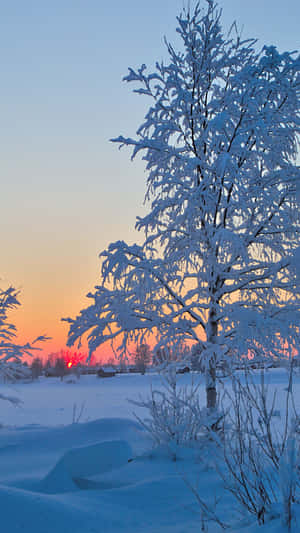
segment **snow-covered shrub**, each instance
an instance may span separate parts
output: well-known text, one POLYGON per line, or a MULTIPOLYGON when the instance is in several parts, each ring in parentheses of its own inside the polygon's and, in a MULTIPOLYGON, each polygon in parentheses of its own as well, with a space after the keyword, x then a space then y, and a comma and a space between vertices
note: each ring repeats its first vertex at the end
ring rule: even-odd
POLYGON ((200 437, 213 426, 218 424, 222 417, 217 410, 209 410, 202 407, 199 397, 199 385, 192 384, 184 386, 179 386, 176 371, 176 364, 170 364, 162 371, 162 390, 152 389, 149 397, 138 401, 130 400, 130 402, 139 407, 146 408, 148 412, 148 416, 144 418, 134 414, 144 428, 148 431, 156 444, 168 444, 173 443, 177 445, 186 444, 197 441, 200 437))
POLYGON ((137 344, 134 353, 134 359, 136 370, 142 374, 145 374, 147 367, 150 363, 151 359, 151 351, 149 345, 145 343, 140 343, 142 344, 137 344))
POLYGON ((264 371, 261 371, 260 383, 256 384, 249 368, 245 372, 245 380, 243 384, 236 375, 233 379, 233 392, 226 395, 230 398, 230 409, 227 415, 230 426, 224 434, 224 465, 219 465, 218 470, 224 482, 225 488, 231 492, 243 509, 256 516, 259 524, 263 524, 266 518, 281 514, 284 525, 290 528, 292 520, 292 505, 297 498, 297 491, 299 487, 299 418, 295 410, 292 394, 292 366, 291 366, 288 389, 286 389, 285 408, 279 427, 277 412, 275 408, 276 392, 270 397, 268 387, 265 383, 264 371))

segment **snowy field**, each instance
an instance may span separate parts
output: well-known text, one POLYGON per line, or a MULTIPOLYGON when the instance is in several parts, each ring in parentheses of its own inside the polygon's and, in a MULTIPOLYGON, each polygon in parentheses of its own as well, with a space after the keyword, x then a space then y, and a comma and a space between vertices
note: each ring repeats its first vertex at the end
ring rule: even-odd
MULTIPOLYGON (((72 424, 73 418, 73 409, 76 404, 77 413, 83 404, 83 411, 80 422, 84 422, 102 418, 113 417, 134 418, 133 413, 134 408, 127 399, 136 399, 140 396, 148 396, 151 384, 154 388, 162 386, 159 374, 147 374, 143 376, 138 374, 121 374, 111 378, 98 378, 94 375, 84 375, 78 380, 72 375, 61 382, 59 378, 41 378, 37 381, 9 386, 1 385, 1 392, 10 396, 16 396, 23 402, 22 407, 16 408, 9 403, 1 404, 1 412, 0 423, 21 426, 31 424, 38 424, 52 426, 72 424)), ((191 380, 190 376, 185 375, 179 380, 179 384, 188 384, 191 380)), ((193 378, 196 382, 203 381, 203 375, 193 374, 193 378)), ((200 391, 204 400, 204 387, 200 391)))
MULTIPOLYGON (((1 531, 8 533, 115 533, 119 532, 138 533, 198 533, 202 527, 212 532, 222 531, 219 526, 211 522, 202 521, 200 509, 195 496, 189 486, 197 487, 200 495, 209 504, 219 499, 217 511, 224 521, 230 522, 232 530, 252 533, 257 531, 268 532, 282 531, 279 520, 275 520, 260 528, 240 519, 231 496, 224 492, 214 464, 214 445, 200 444, 194 449, 176 449, 177 460, 173 461, 167 449, 154 449, 148 436, 135 420, 133 413, 134 407, 126 400, 148 395, 151 383, 153 388, 160 387, 160 375, 121 375, 113 378, 99 379, 93 376, 85 376, 73 383, 61 382, 57 378, 42 379, 33 383, 8 386, 0 385, 0 393, 19 397, 23 402, 22 407, 15 407, 7 402, 1 401, 0 458, 0 484, 1 531), (83 405, 83 410, 79 423, 72 423, 76 406, 75 419, 83 405)), ((273 370, 266 373, 271 386, 277 388, 277 408, 281 410, 287 382, 287 373, 283 370, 273 370)), ((180 378, 180 384, 188 384, 192 379, 201 381, 199 394, 205 399, 203 377, 185 375, 180 378)), ((300 377, 296 375, 294 386, 296 405, 300 408, 300 377)))

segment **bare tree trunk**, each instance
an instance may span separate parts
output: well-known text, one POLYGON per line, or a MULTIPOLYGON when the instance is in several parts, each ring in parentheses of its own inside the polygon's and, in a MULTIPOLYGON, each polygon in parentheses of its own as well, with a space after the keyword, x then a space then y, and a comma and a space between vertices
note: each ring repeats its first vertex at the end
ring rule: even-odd
MULTIPOLYGON (((212 409, 216 407, 217 400, 216 381, 216 354, 210 357, 209 366, 206 371, 206 404, 207 408, 212 409)), ((212 311, 210 317, 208 342, 211 345, 215 344, 216 342, 218 327, 217 323, 214 319, 215 315, 215 311, 212 311)))
POLYGON ((215 408, 216 406, 217 395, 216 386, 216 369, 215 364, 210 363, 210 367, 209 368, 206 372, 206 404, 207 408, 215 408))

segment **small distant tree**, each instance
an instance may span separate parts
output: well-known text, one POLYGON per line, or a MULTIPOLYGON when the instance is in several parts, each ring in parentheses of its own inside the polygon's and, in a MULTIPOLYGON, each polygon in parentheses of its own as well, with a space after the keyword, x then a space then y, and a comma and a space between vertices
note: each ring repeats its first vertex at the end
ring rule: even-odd
POLYGON ((118 372, 121 373, 127 373, 128 369, 128 361, 123 359, 119 362, 118 368, 118 372))
POLYGON ((43 364, 42 360, 38 357, 37 357, 33 359, 31 366, 31 370, 32 378, 33 380, 38 379, 38 377, 42 375, 43 368, 43 364))
POLYGON ((142 155, 148 173, 146 199, 150 205, 149 212, 136 222, 137 229, 145 234, 142 244, 112 243, 102 254, 101 281, 89 297, 94 301, 74 319, 68 319, 70 326, 68 341, 70 346, 88 332, 90 354, 106 341, 115 341, 122 356, 133 342, 142 343, 149 336, 158 339, 158 345, 192 342, 201 346, 201 358, 206 377, 206 399, 208 408, 215 408, 217 400, 216 375, 217 362, 258 352, 277 357, 282 356, 282 339, 288 345, 294 343, 299 324, 300 302, 299 282, 294 270, 294 253, 300 244, 300 209, 297 187, 300 181, 300 169, 296 162, 300 131, 299 124, 300 102, 299 93, 300 59, 298 54, 278 51, 275 46, 258 47, 255 39, 243 39, 234 23, 229 34, 222 29, 221 12, 215 0, 206 0, 186 10, 179 16, 177 30, 183 46, 178 51, 167 41, 168 62, 157 62, 154 71, 148 72, 145 64, 137 69, 130 68, 125 80, 136 85, 135 92, 150 99, 149 108, 135 138, 117 137, 112 141, 132 148, 132 158, 142 155))
POLYGON ((153 359, 153 364, 156 366, 160 367, 166 363, 169 359, 167 349, 164 347, 157 347, 154 352, 153 359))
POLYGON ((54 368, 55 374, 56 375, 63 381, 64 376, 68 373, 68 369, 64 357, 58 357, 56 360, 54 368))
POLYGON ((114 368, 116 367, 116 361, 114 357, 109 357, 106 362, 104 366, 108 366, 114 368))
POLYGON ((49 354, 48 355, 44 365, 44 369, 47 370, 54 367, 56 358, 56 354, 52 352, 49 354))
POLYGON ((147 366, 150 364, 151 360, 151 351, 149 346, 145 343, 142 344, 138 345, 137 344, 134 354, 134 360, 136 368, 140 373, 145 374, 147 366))

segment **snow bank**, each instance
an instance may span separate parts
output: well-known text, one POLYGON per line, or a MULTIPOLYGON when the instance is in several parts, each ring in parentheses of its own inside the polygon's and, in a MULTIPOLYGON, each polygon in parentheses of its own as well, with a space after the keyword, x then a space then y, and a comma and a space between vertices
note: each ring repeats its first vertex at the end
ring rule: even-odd
MULTIPOLYGON (((260 528, 251 519, 241 523, 240 518, 235 522, 236 505, 230 493, 224 493, 222 483, 215 469, 215 451, 212 446, 203 446, 193 449, 168 449, 161 447, 153 450, 150 438, 137 422, 123 416, 124 400, 143 394, 148 395, 149 376, 122 376, 109 386, 106 382, 100 389, 91 380, 90 401, 94 398, 96 390, 101 390, 103 401, 99 404, 102 410, 107 406, 106 413, 119 412, 119 418, 103 418, 84 423, 62 426, 61 412, 66 412, 75 398, 79 405, 83 399, 80 393, 87 394, 87 383, 73 386, 52 382, 24 385, 20 390, 26 393, 29 404, 36 407, 36 412, 27 413, 27 400, 24 404, 22 421, 31 419, 31 425, 20 427, 2 427, 0 431, 0 498, 1 532, 14 533, 129 533, 198 533, 201 528, 201 513, 195 497, 185 482, 186 480, 199 490, 200 497, 208 504, 218 503, 216 511, 225 522, 239 525, 234 533, 283 533, 279 520, 274 520, 260 528), (44 411, 44 402, 51 408, 51 424, 57 412, 57 427, 40 427, 36 422, 48 423, 48 410, 44 411), (56 392, 60 387, 61 395, 56 397, 56 392), (176 456, 176 462, 171 459, 172 455, 176 456), (64 411, 58 411, 58 404, 64 411)), ((272 387, 276 386, 278 407, 281 407, 287 382, 287 374, 280 369, 270 371, 266 375, 272 387)), ((300 376, 296 374, 294 388, 296 406, 300 406, 300 376)), ((11 411, 17 417, 20 412, 8 403, 3 401, 1 415, 11 411)), ((212 533, 218 533, 220 529, 212 523, 205 523, 212 533)), ((185 375, 180 382, 186 385, 193 377, 185 375)), ((159 386, 159 376, 154 376, 152 382, 154 386, 159 386)), ((99 409, 97 404, 88 414, 92 416, 99 409)), ((300 524, 300 511, 295 505, 295 512, 300 524)))
POLYGON ((109 441, 89 446, 73 449, 64 454, 55 466, 42 481, 39 488, 40 492, 55 493, 67 492, 77 490, 83 485, 83 480, 89 476, 110 471, 119 468, 128 462, 132 455, 132 450, 127 441, 117 440, 115 441, 109 441))

